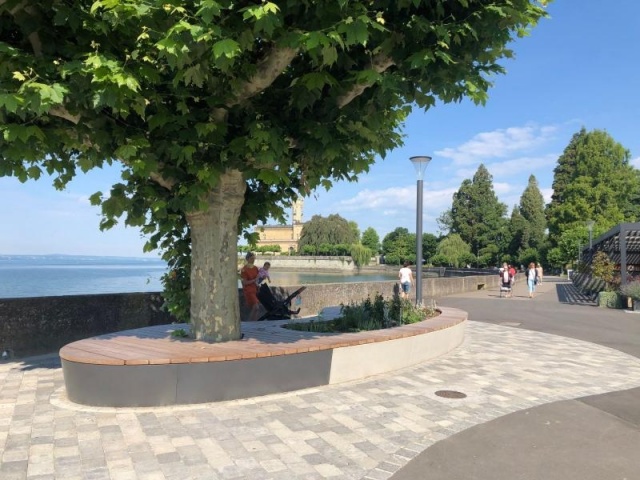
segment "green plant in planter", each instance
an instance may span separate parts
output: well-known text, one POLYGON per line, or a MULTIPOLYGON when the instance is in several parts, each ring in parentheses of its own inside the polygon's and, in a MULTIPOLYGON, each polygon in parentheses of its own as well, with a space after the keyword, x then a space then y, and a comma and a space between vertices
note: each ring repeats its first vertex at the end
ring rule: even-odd
POLYGON ((591 268, 593 276, 600 279, 605 282, 605 290, 610 292, 615 290, 616 277, 615 272, 615 264, 606 253, 600 251, 594 255, 591 268))
POLYGON ((621 294, 631 298, 636 301, 640 301, 640 280, 633 280, 624 285, 620 286, 620 292, 621 294))

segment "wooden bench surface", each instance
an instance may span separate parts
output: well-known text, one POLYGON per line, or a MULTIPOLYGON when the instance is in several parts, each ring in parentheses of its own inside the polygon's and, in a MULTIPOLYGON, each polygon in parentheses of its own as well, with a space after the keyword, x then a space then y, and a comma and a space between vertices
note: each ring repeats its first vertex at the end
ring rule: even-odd
POLYGON ((180 329, 187 329, 188 325, 162 325, 113 333, 76 341, 65 346, 60 351, 60 357, 66 361, 99 365, 154 365, 214 362, 296 354, 390 340, 428 333, 454 326, 466 320, 467 313, 456 309, 442 308, 439 316, 417 323, 388 329, 354 333, 323 333, 305 332, 281 328, 287 321, 243 322, 242 328, 244 339, 220 343, 211 343, 189 339, 172 337, 171 332, 180 329))

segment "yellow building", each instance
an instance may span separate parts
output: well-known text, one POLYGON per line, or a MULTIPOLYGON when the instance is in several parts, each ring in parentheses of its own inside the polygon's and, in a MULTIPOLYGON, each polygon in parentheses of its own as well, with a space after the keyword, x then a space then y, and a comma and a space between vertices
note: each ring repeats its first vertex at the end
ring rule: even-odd
POLYGON ((273 245, 280 245, 281 251, 284 254, 298 251, 298 244, 304 224, 302 220, 303 216, 303 200, 299 199, 292 205, 292 223, 288 225, 271 225, 255 226, 254 231, 258 232, 260 237, 256 245, 258 246, 273 245))

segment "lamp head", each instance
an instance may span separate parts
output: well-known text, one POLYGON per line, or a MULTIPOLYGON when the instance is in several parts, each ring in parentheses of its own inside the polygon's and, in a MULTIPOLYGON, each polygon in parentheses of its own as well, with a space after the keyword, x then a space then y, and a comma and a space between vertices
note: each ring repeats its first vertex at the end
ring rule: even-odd
POLYGON ((432 158, 428 156, 413 156, 409 158, 413 164, 416 170, 418 180, 422 180, 425 171, 427 166, 432 158))

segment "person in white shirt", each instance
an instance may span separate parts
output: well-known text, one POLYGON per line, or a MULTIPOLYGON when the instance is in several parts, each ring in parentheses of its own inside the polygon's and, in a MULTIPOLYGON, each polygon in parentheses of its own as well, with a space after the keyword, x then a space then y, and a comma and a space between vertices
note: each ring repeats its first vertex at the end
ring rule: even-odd
POLYGON ((410 262, 405 261, 403 267, 399 271, 399 275, 398 275, 401 286, 401 297, 405 299, 409 299, 409 293, 411 286, 413 282, 413 275, 411 269, 409 268, 410 262))

